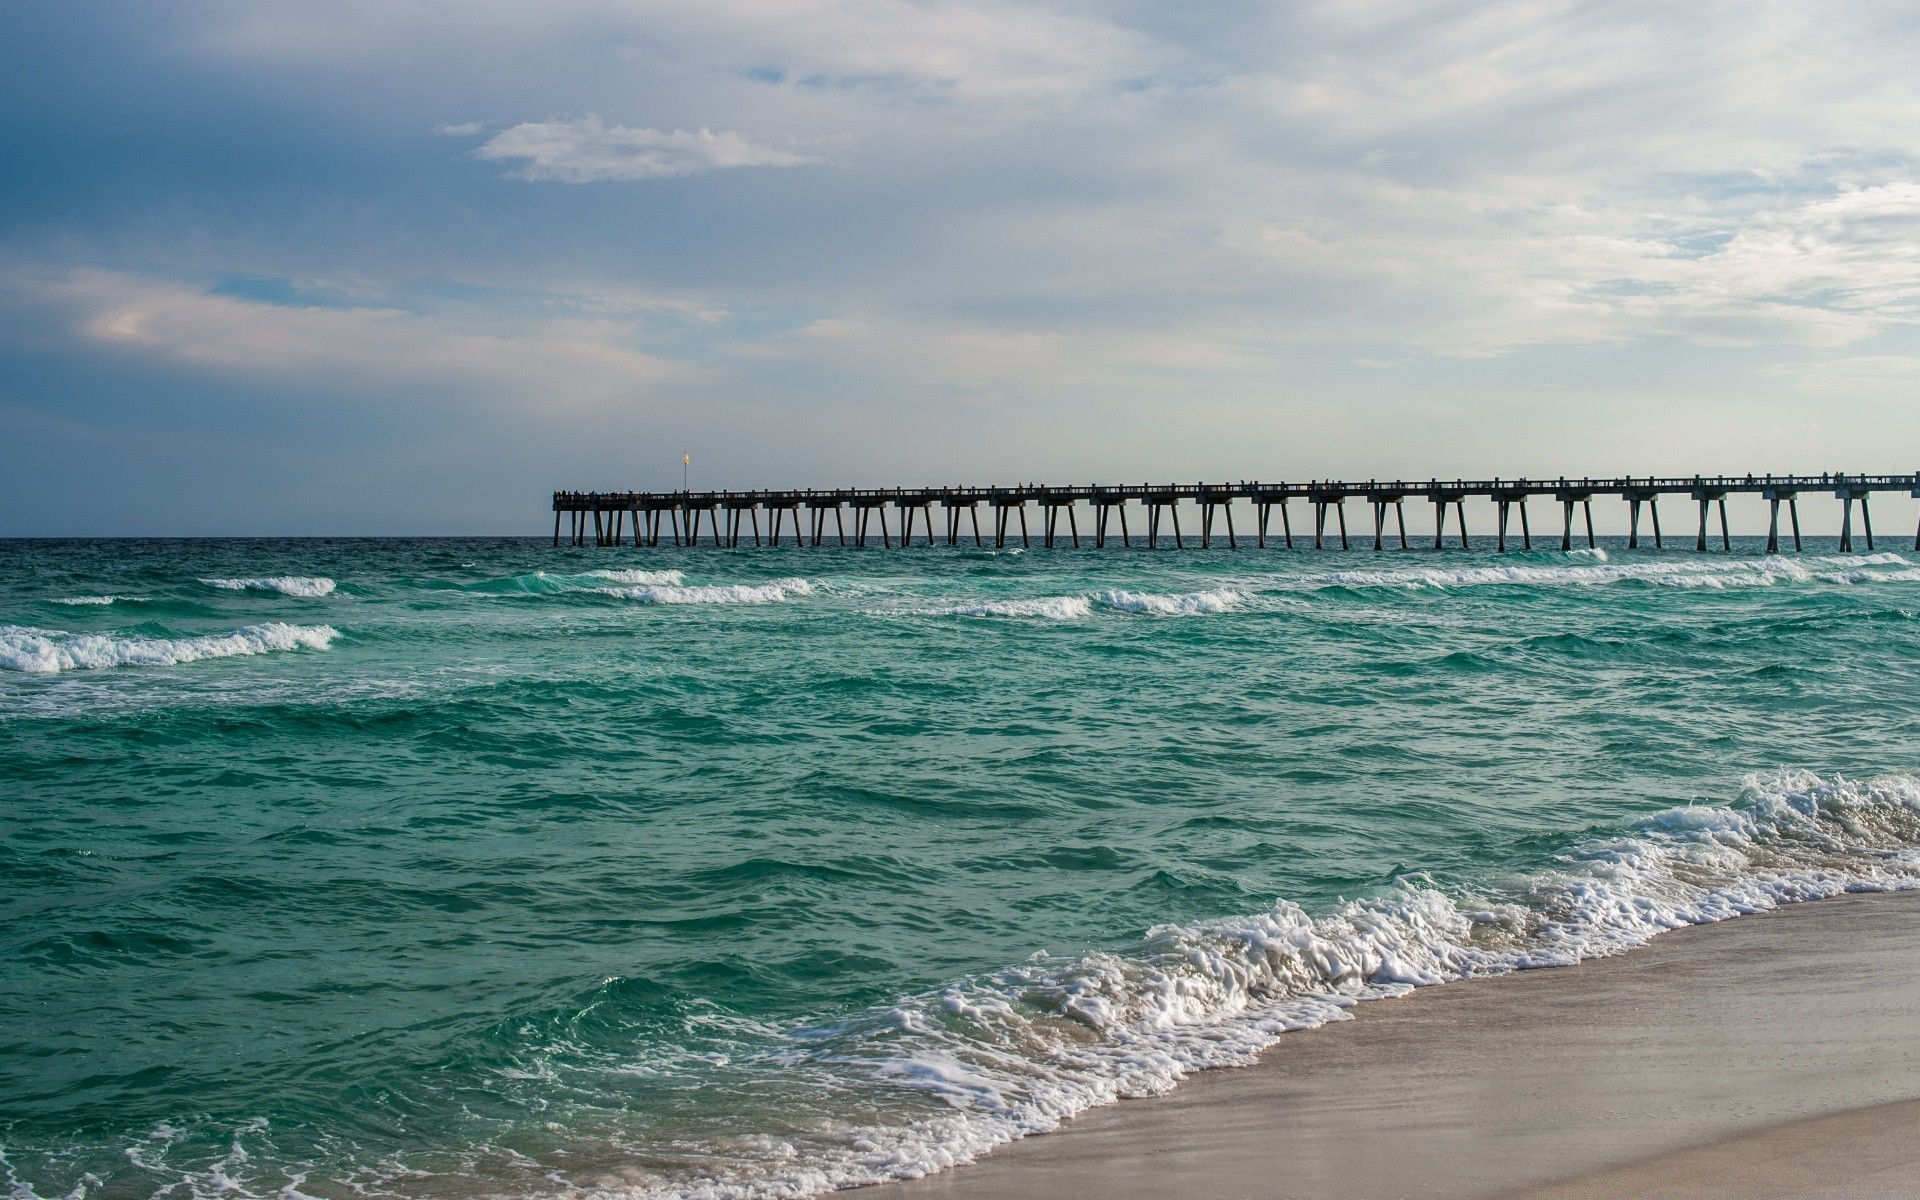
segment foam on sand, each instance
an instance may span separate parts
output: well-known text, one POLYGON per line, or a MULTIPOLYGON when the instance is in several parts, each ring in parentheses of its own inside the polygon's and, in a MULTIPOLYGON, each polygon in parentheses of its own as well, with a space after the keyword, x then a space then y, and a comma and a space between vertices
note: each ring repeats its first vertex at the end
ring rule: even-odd
POLYGON ((323 577, 274 576, 246 578, 203 578, 201 582, 214 588, 239 591, 268 591, 301 598, 314 598, 323 597, 334 592, 337 584, 331 579, 323 577))
POLYGON ((1069 956, 1036 955, 1024 964, 868 1010, 826 1028, 796 1028, 733 1066, 767 1087, 809 1085, 919 1097, 920 1120, 801 1134, 714 1173, 637 1182, 623 1193, 722 1200, 805 1195, 889 1179, 917 1177, 970 1160, 1008 1140, 1048 1130, 1089 1107, 1167 1091, 1196 1069, 1247 1064, 1284 1033, 1342 1019, 1352 1005, 1450 981, 1575 962, 1631 950, 1662 932, 1848 891, 1920 888, 1920 779, 1895 775, 1862 782, 1796 773, 1752 781, 1738 804, 1667 809, 1613 835, 1576 844, 1538 871, 1475 892, 1411 876, 1377 897, 1350 901, 1317 916, 1284 899, 1264 913, 1218 921, 1160 926, 1128 950, 1069 956))
POLYGON ((207 659, 299 649, 326 650, 339 633, 330 626, 301 626, 274 622, 250 626, 225 633, 173 638, 69 632, 8 625, 0 627, 0 669, 40 674, 133 665, 156 666, 181 664, 207 659))

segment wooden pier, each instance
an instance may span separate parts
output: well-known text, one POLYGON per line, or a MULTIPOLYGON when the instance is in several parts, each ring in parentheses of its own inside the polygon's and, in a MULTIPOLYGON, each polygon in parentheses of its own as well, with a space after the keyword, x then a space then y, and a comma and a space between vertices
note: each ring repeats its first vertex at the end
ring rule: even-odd
POLYGON ((1244 538, 1234 526, 1234 503, 1252 505, 1254 546, 1311 544, 1315 549, 1369 542, 1364 529, 1350 537, 1346 504, 1356 501, 1372 510, 1371 549, 1411 548, 1406 503, 1432 505, 1433 548, 1470 547, 1465 501, 1484 498, 1496 507, 1495 549, 1533 549, 1528 501, 1537 500, 1559 505, 1559 549, 1575 547, 1577 512, 1585 546, 1594 546, 1593 500, 1617 497, 1629 506, 1628 548, 1641 548, 1644 515, 1655 548, 1665 547, 1658 502, 1663 498, 1698 504, 1694 550, 1708 551, 1711 519, 1717 507, 1719 547, 1731 550, 1726 505, 1728 495, 1753 494, 1769 501, 1768 554, 1780 552, 1781 510, 1785 505, 1793 550, 1801 547, 1799 496, 1830 496, 1842 503, 1840 550, 1853 551, 1856 505, 1867 551, 1875 547, 1868 497, 1880 492, 1920 498, 1920 473, 1867 475, 1651 477, 1271 483, 1225 483, 801 490, 553 493, 554 545, 561 544, 564 523, 572 545, 696 546, 716 545, 870 546, 907 547, 918 533, 925 544, 1005 546, 1016 533, 1021 546, 1083 545, 1078 512, 1088 512, 1092 545, 1135 545, 1128 505, 1140 506, 1142 543, 1149 548, 1187 546, 1180 520, 1181 504, 1197 510, 1199 546, 1237 548, 1244 538), (1294 528, 1291 502, 1311 509, 1311 527, 1294 528), (990 534, 982 531, 980 509, 989 509, 990 534))

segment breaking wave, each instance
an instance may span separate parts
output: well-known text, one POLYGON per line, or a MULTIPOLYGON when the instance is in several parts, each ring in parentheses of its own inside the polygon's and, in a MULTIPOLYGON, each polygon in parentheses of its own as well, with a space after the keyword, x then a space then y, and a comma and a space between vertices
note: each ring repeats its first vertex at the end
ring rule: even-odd
POLYGON ((1230 588, 1179 594, 1137 593, 1115 589, 1090 594, 984 601, 916 607, 906 606, 871 611, 869 615, 892 616, 949 616, 1031 618, 1073 620, 1090 616, 1096 606, 1121 613, 1165 615, 1194 615, 1226 612, 1247 599, 1245 593, 1230 588))
POLYGON ((1169 594, 1136 593, 1122 590, 1103 591, 1092 599, 1101 606, 1123 612, 1165 615, 1193 615, 1227 612, 1247 599, 1244 593, 1231 589, 1216 589, 1197 593, 1169 594))
POLYGON ((1906 581, 1920 577, 1909 561, 1897 554, 1881 553, 1868 556, 1835 556, 1799 560, 1778 556, 1753 559, 1612 562, 1597 554, 1593 565, 1543 565, 1525 564, 1329 572, 1304 578, 1301 587, 1453 588, 1500 584, 1537 585, 1598 585, 1633 582, 1668 586, 1718 588, 1769 586, 1774 584, 1815 582, 1854 583, 1906 581), (1902 570, 1878 571, 1874 567, 1896 567, 1902 570))
POLYGON ((1256 916, 1155 928, 1127 951, 1045 957, 865 1012, 829 1027, 797 1027, 730 1067, 739 1086, 881 1092, 924 1115, 905 1124, 840 1127, 756 1141, 750 1158, 711 1172, 665 1173, 610 1190, 631 1195, 716 1200, 801 1196, 886 1180, 917 1177, 972 1160, 1000 1143, 1051 1129, 1089 1107, 1166 1092, 1195 1070, 1249 1063, 1282 1034, 1345 1018, 1353 1005, 1426 986, 1621 953, 1667 931, 1844 892, 1920 888, 1920 779, 1892 776, 1861 782, 1794 773, 1751 782, 1738 804, 1677 808, 1648 817, 1621 834, 1580 842, 1532 874, 1475 893, 1408 876, 1386 894, 1315 915, 1284 899, 1256 916))
POLYGON ((339 634, 330 626, 302 626, 273 622, 246 627, 225 633, 173 638, 67 632, 9 625, 0 627, 0 669, 39 674, 134 665, 151 666, 175 665, 205 659, 305 648, 324 651, 339 634))
POLYGON ((630 587, 608 587, 589 589, 604 595, 645 603, 675 605, 719 604, 761 604, 779 602, 794 596, 810 594, 815 590, 809 581, 799 578, 787 578, 759 585, 729 585, 683 586, 654 585, 630 587))
POLYGON ((680 585, 685 581, 683 572, 671 569, 655 571, 632 569, 598 569, 586 573, 588 577, 626 585, 644 586, 653 585, 680 585))
POLYGON ((243 591, 269 591, 302 598, 316 598, 328 595, 335 591, 336 585, 332 579, 323 577, 274 576, 253 578, 204 578, 201 582, 217 589, 243 591))
POLYGON ((1058 596, 1026 599, 987 601, 976 603, 892 610, 894 614, 934 616, 1007 617, 1070 620, 1088 616, 1091 611, 1091 602, 1083 596, 1058 596))

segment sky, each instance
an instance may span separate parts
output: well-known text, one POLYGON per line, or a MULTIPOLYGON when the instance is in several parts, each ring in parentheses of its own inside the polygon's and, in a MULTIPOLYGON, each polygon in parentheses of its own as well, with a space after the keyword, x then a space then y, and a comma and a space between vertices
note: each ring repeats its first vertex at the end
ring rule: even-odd
POLYGON ((89 0, 15 0, 0 18, 0 535, 535 533, 548 528, 551 490, 679 487, 684 452, 695 488, 1920 469, 1920 16, 1909 3, 1807 2, 1010 2, 1006 0, 89 0))

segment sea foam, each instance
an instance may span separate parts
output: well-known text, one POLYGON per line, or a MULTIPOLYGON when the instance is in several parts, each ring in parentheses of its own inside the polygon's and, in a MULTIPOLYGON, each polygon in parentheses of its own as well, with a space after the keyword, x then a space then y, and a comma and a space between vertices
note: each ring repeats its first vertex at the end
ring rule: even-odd
POLYGON ((653 604, 682 605, 720 604, 762 604, 782 601, 792 596, 811 594, 814 589, 809 581, 799 578, 788 578, 757 585, 670 586, 665 584, 628 587, 595 588, 591 590, 617 598, 653 604))
POLYGON ((1194 593, 1170 594, 1136 593, 1123 590, 1111 590, 1098 593, 1092 599, 1101 606, 1123 612, 1165 615, 1189 615, 1222 613, 1235 607, 1246 599, 1245 594, 1234 589, 1216 589, 1194 593))
POLYGON ((1089 600, 1081 596, 1057 596, 1025 599, 1003 600, 895 610, 909 615, 1033 618, 1070 620, 1088 616, 1092 610, 1089 600))
POLYGON ((304 648, 324 651, 339 634, 330 626, 301 626, 275 622, 249 626, 226 633, 170 638, 92 633, 75 633, 9 625, 0 627, 0 669, 43 674, 131 665, 172 665, 207 659, 304 648))
POLYGON ((633 586, 665 585, 676 586, 684 583, 684 573, 678 570, 598 569, 586 573, 590 578, 633 586))
POLYGON ((1912 578, 1912 571, 1870 571, 1868 566, 1911 566, 1900 555, 1883 553, 1863 558, 1846 556, 1799 559, 1776 555, 1755 559, 1640 561, 1618 562, 1599 560, 1593 565, 1545 565, 1527 564, 1340 571, 1304 577, 1298 585, 1310 588, 1327 587, 1453 588, 1492 585, 1603 585, 1629 582, 1690 588, 1738 588, 1814 582, 1894 582, 1912 578), (1846 568, 1841 574, 1821 569, 1834 566, 1846 568))
POLYGON ((294 597, 313 598, 323 597, 335 591, 336 585, 332 579, 323 577, 274 576, 247 578, 204 578, 200 581, 209 586, 224 590, 270 591, 294 597))
POLYGON ((1920 888, 1920 779, 1897 775, 1863 782, 1793 773, 1752 781, 1739 804, 1668 809, 1613 835, 1576 844, 1543 868, 1503 886, 1470 893, 1411 876, 1378 897, 1349 901, 1317 916, 1284 899, 1265 912, 1227 920, 1160 926, 1124 952, 1047 956, 874 1009, 826 1028, 794 1028, 776 1047, 736 1065, 771 1086, 803 1079, 839 1089, 874 1089, 920 1097, 925 1116, 909 1123, 848 1127, 730 1146, 732 1166, 605 1190, 621 1194, 718 1200, 802 1196, 891 1179, 917 1177, 968 1161, 1008 1140, 1048 1130, 1092 1106, 1165 1092, 1197 1069, 1247 1064, 1282 1035, 1344 1018, 1356 1003, 1404 994, 1413 988, 1620 953, 1667 931, 1844 892, 1920 888))

